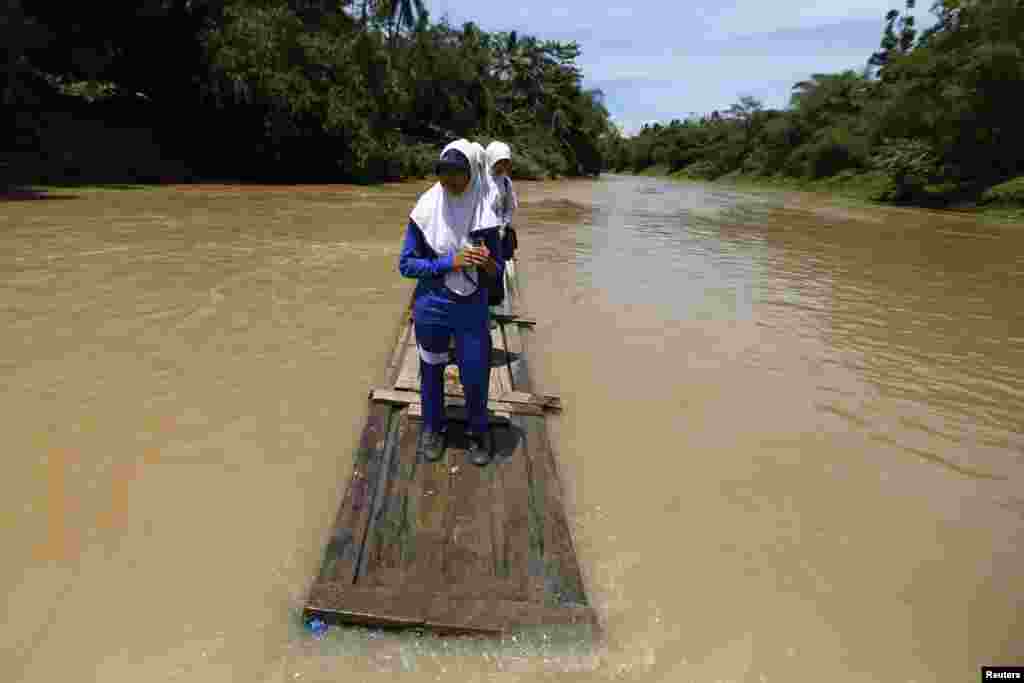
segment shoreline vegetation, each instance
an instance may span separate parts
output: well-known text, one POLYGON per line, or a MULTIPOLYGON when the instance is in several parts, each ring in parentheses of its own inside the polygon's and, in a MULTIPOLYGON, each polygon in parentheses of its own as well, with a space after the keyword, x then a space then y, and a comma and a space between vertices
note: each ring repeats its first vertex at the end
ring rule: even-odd
POLYGON ((201 183, 307 184, 336 183, 372 184, 427 177, 442 146, 456 138, 507 141, 513 149, 512 177, 520 181, 599 176, 602 171, 668 176, 744 186, 820 192, 876 203, 958 211, 1018 219, 1024 217, 1024 128, 1018 124, 1019 93, 1024 91, 1024 6, 1016 0, 935 0, 933 25, 919 32, 913 14, 916 0, 885 14, 879 47, 860 72, 818 73, 794 85, 789 106, 777 111, 746 95, 726 110, 644 126, 637 135, 626 138, 611 119, 600 90, 584 89, 579 45, 505 32, 489 33, 470 21, 459 27, 432 21, 421 0, 142 0, 132 11, 119 4, 61 6, 41 0, 12 0, 0 33, 12 56, 0 82, 0 195, 7 199, 33 196, 31 187, 201 183))
POLYGON ((878 203, 1024 218, 1024 129, 1016 121, 1015 104, 1024 88, 1024 5, 1016 0, 939 0, 930 8, 936 22, 919 33, 913 15, 916 0, 906 0, 905 10, 886 13, 879 50, 868 57, 863 70, 812 74, 810 79, 795 84, 787 109, 766 109, 759 100, 745 95, 725 111, 644 126, 636 136, 615 140, 604 163, 609 170, 721 182, 746 186, 824 192, 878 203))
MULTIPOLYGON (((882 207, 894 205, 877 199, 878 188, 884 187, 885 179, 876 174, 843 174, 817 181, 779 176, 754 176, 733 172, 712 180, 689 175, 684 172, 671 172, 667 165, 650 166, 634 175, 669 179, 674 181, 707 183, 748 191, 786 191, 817 194, 853 202, 860 205, 882 207)), ((396 181, 382 182, 371 185, 352 183, 323 183, 300 185, 290 183, 268 184, 205 181, 179 184, 78 184, 32 184, 0 192, 0 200, 28 200, 54 198, 67 198, 111 192, 168 191, 209 192, 273 192, 278 191, 319 193, 338 188, 356 188, 386 191, 389 185, 415 182, 421 178, 406 178, 396 181)), ((982 203, 967 203, 943 209, 983 219, 1017 223, 1024 223, 1024 177, 991 188, 992 200, 982 203)), ((933 208, 907 204, 906 208, 933 208)), ((527 183, 544 181, 526 179, 527 183)))
MULTIPOLYGON (((850 201, 867 206, 897 206, 879 198, 888 185, 885 175, 875 173, 841 173, 831 177, 814 180, 777 175, 773 176, 743 174, 737 170, 712 179, 694 176, 682 171, 671 171, 667 165, 656 165, 645 169, 635 175, 664 178, 677 181, 709 183, 749 191, 786 191, 812 193, 850 201)), ((933 206, 918 204, 903 204, 907 208, 935 209, 990 219, 1024 223, 1024 175, 989 188, 980 201, 964 201, 955 205, 933 206)))
POLYGON ((534 179, 598 175, 602 169, 601 143, 613 130, 601 91, 584 88, 579 45, 509 32, 486 32, 471 21, 459 26, 432 21, 421 0, 143 0, 139 2, 59 5, 41 0, 11 0, 0 25, 0 41, 10 49, 9 67, 0 75, 0 187, 201 182, 371 184, 429 175, 440 149, 453 139, 502 140, 513 146, 513 178, 534 179))

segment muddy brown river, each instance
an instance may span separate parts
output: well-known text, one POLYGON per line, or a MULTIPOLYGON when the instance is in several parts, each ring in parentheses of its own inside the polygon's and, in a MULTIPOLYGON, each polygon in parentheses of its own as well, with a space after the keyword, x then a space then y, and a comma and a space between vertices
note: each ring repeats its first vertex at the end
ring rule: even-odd
POLYGON ((239 188, 208 186, 112 191, 59 191, 63 199, 0 203, 0 409, 4 426, 0 489, 4 547, 0 584, 7 599, 0 631, 0 680, 18 682, 517 681, 948 682, 976 681, 981 665, 1024 663, 1024 227, 912 209, 867 207, 809 195, 750 192, 647 178, 611 176, 595 181, 520 184, 520 269, 528 309, 538 320, 533 368, 541 390, 560 395, 566 408, 550 427, 568 492, 570 517, 587 589, 607 632, 601 644, 564 642, 538 634, 483 641, 335 628, 316 641, 301 627, 300 611, 351 470, 351 454, 412 282, 398 277, 396 261, 406 216, 423 182, 376 187, 239 188))

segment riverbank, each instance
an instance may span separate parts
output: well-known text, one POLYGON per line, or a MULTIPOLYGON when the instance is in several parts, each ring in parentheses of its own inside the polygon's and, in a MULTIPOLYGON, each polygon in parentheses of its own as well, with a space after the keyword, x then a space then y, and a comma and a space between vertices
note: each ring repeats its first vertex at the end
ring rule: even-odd
MULTIPOLYGON (((0 203, 37 202, 55 200, 100 200, 105 196, 118 196, 144 199, 164 203, 177 197, 188 198, 200 197, 220 200, 253 197, 300 202, 311 199, 331 202, 359 202, 385 200, 397 197, 409 197, 410 202, 435 181, 432 177, 383 182, 367 185, 352 183, 309 183, 281 184, 228 182, 218 182, 131 184, 35 184, 0 190, 0 203)), ((531 202, 523 197, 533 197, 542 202, 566 182, 587 182, 577 178, 562 178, 555 180, 516 180, 515 185, 523 209, 531 202)))
MULTIPOLYGON (((890 202, 882 202, 879 198, 885 191, 889 182, 885 176, 875 172, 859 173, 851 171, 842 172, 831 177, 813 180, 781 176, 764 176, 732 172, 712 180, 694 176, 683 170, 672 172, 664 165, 655 165, 639 171, 637 175, 652 177, 664 177, 676 180, 695 182, 707 182, 739 188, 749 191, 766 190, 781 190, 829 195, 873 206, 895 206, 890 202)), ((945 207, 927 206, 914 204, 905 206, 968 214, 984 219, 1017 222, 1024 222, 1024 175, 986 189, 977 201, 969 201, 945 207)))
MULTIPOLYGON (((830 196, 863 205, 881 207, 895 205, 878 199, 886 186, 886 179, 878 174, 845 172, 829 178, 810 180, 779 176, 757 176, 735 172, 710 180, 689 175, 684 171, 670 172, 666 165, 654 165, 634 174, 645 177, 660 177, 687 182, 713 183, 752 192, 780 190, 830 196)), ((323 192, 338 188, 358 188, 363 191, 379 192, 410 183, 427 182, 427 178, 408 178, 365 185, 352 183, 322 183, 284 184, 211 182, 154 184, 44 184, 23 186, 0 192, 0 201, 74 198, 104 192, 168 190, 214 192, 323 192)), ((987 189, 979 201, 947 207, 904 205, 908 207, 971 215, 984 220, 1019 223, 1024 222, 1024 175, 987 189)), ((568 177, 557 177, 549 179, 513 179, 521 187, 581 179, 568 177)))
MULTIPOLYGON (((343 186, 358 187, 366 189, 381 188, 408 183, 433 181, 432 166, 435 149, 430 154, 414 172, 403 173, 395 177, 375 180, 371 182, 358 182, 352 179, 338 179, 321 182, 311 181, 280 182, 237 179, 189 177, 181 174, 153 174, 146 178, 135 180, 107 181, 96 178, 66 179, 57 180, 44 176, 34 181, 0 182, 0 201, 13 201, 56 198, 100 192, 131 190, 150 190, 166 188, 246 188, 250 190, 270 190, 319 189, 343 186)), ((518 184, 580 179, 589 177, 567 175, 543 166, 524 153, 520 153, 514 158, 511 179, 518 184)))

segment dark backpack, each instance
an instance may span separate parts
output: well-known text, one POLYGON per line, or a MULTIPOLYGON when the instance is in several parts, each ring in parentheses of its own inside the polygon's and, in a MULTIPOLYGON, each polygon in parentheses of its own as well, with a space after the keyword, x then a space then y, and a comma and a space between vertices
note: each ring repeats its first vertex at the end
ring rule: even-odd
MULTIPOLYGON (((503 303, 505 295, 504 283, 503 279, 496 274, 492 275, 482 268, 476 268, 477 280, 477 286, 488 289, 488 306, 498 306, 503 303)), ((504 244, 500 247, 504 250, 504 244)), ((490 229, 496 230, 495 227, 490 229)))
POLYGON ((507 226, 502 243, 503 256, 505 260, 514 258, 514 253, 518 247, 518 243, 516 233, 512 226, 507 226))
POLYGON ((479 285, 488 289, 488 306, 498 306, 503 303, 505 296, 504 279, 497 275, 491 275, 481 268, 477 270, 479 278, 479 285))

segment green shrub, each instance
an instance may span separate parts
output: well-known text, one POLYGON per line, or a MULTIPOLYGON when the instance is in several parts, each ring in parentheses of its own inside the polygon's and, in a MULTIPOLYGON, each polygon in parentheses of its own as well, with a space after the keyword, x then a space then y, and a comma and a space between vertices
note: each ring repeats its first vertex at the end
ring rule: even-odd
POLYGON ((869 166, 875 170, 884 173, 891 181, 890 189, 881 198, 886 201, 902 201, 922 195, 924 187, 934 181, 939 175, 939 163, 938 156, 932 147, 923 140, 903 138, 901 139, 885 139, 881 147, 877 148, 869 159, 869 166))
POLYGON ((711 161, 707 160, 701 160, 687 166, 681 170, 683 174, 689 177, 708 180, 712 180, 718 177, 721 173, 718 165, 711 161))
POLYGON ((541 165, 525 152, 520 151, 513 153, 512 157, 511 178, 516 179, 539 180, 545 179, 548 175, 545 170, 541 165))
POLYGON ((399 151, 401 162, 401 176, 411 178, 425 178, 434 174, 434 165, 439 153, 438 146, 424 143, 401 144, 399 151))
POLYGON ((45 132, 36 144, 24 150, 14 150, 10 157, 13 165, 8 171, 8 180, 13 183, 144 183, 179 182, 191 178, 191 173, 182 161, 166 156, 149 128, 120 126, 66 112, 43 112, 38 115, 41 129, 45 132))
POLYGON ((866 164, 868 156, 867 142, 854 136, 848 131, 836 128, 830 128, 819 133, 814 141, 802 147, 805 175, 813 179, 830 177, 844 170, 862 168, 866 164))
POLYGON ((983 193, 981 199, 982 203, 991 204, 1017 205, 1024 206, 1024 175, 1022 175, 989 188, 983 193))
POLYGON ((565 155, 553 146, 545 146, 534 149, 531 148, 530 152, 532 157, 538 164, 544 168, 550 178, 554 178, 570 174, 571 170, 570 165, 565 155))

